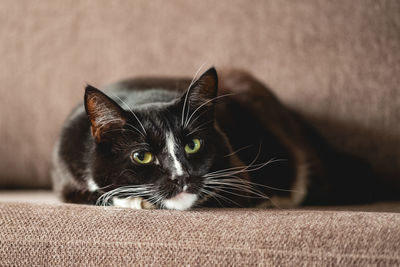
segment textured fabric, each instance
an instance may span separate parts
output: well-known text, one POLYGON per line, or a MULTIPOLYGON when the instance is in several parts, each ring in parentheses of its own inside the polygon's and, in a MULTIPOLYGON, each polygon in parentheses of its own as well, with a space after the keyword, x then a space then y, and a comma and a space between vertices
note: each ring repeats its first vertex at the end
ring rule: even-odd
POLYGON ((252 72, 263 81, 269 84, 284 101, 305 113, 331 141, 345 150, 367 157, 383 177, 399 184, 400 156, 400 92, 399 88, 400 80, 400 2, 395 0, 285 1, 239 1, 235 0, 215 1, 210 0, 198 1, 175 0, 171 1, 90 1, 28 1, 2 0, 0 7, 0 108, 0 186, 28 186, 35 187, 50 186, 49 171, 51 149, 64 119, 73 106, 82 99, 85 82, 98 86, 135 75, 178 75, 193 76, 201 64, 244 68, 252 72))
POLYGON ((47 190, 3 190, 5 191, 0 191, 0 202, 26 202, 30 203, 49 204, 60 204, 62 203, 60 199, 58 198, 54 192, 47 190))
MULTIPOLYGON (((46 190, 5 190, 0 192, 0 202, 11 202, 26 203, 49 204, 62 204, 61 200, 58 198, 54 192, 46 190)), ((400 201, 395 201, 393 202, 383 202, 371 203, 360 205, 331 206, 304 206, 297 208, 304 210, 322 210, 345 211, 358 211, 381 212, 393 212, 400 213, 400 201)))
POLYGON ((64 265, 87 266, 131 266, 139 264, 176 265, 198 265, 207 266, 219 264, 244 266, 255 265, 273 266, 316 265, 342 265, 365 266, 370 265, 393 266, 400 264, 400 214, 394 213, 344 212, 320 211, 290 211, 234 209, 180 211, 147 211, 93 207, 81 205, 47 205, 0 203, 0 265, 35 266, 39 265, 58 266, 64 265))

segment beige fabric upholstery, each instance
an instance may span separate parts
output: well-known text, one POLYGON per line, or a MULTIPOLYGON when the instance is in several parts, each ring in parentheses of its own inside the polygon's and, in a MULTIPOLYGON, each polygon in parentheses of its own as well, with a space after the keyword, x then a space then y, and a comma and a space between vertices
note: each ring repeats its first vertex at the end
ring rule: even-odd
POLYGON ((244 266, 254 265, 271 266, 318 265, 365 266, 370 265, 391 266, 400 265, 400 213, 341 212, 323 211, 295 211, 232 209, 210 210, 178 211, 155 211, 116 209, 78 205, 66 205, 8 204, 0 203, 0 265, 36 266, 40 265, 57 266, 64 265, 87 266, 126 266, 155 264, 180 266, 188 264, 206 266, 218 264, 244 266))
MULTIPOLYGON (((47 190, 5 190, 0 192, 0 202, 9 203, 24 203, 47 204, 62 204, 61 200, 58 198, 54 192, 47 190)), ((366 203, 362 205, 355 205, 333 206, 304 206, 297 208, 303 210, 316 210, 345 211, 357 211, 380 212, 393 212, 400 213, 400 202, 396 201, 391 202, 386 202, 366 203)))
POLYGON ((53 191, 45 190, 5 190, 0 192, 0 202, 12 202, 25 203, 48 204, 61 204, 62 202, 56 195, 53 191))
MULTIPOLYGON (((108 83, 136 75, 193 75, 201 64, 245 68, 270 85, 284 102, 304 113, 330 141, 343 149, 368 158, 382 177, 400 187, 400 89, 400 2, 395 0, 284 1, 262 0, 143 1, 90 1, 2 0, 0 7, 0 187, 50 187, 49 172, 51 149, 64 119, 73 106, 82 99, 84 84, 88 82, 100 87, 108 83)), ((73 265, 77 266, 158 265, 259 265, 266 266, 309 265, 400 266, 400 203, 390 203, 345 207, 316 207, 299 210, 243 210, 141 211, 62 204, 49 192, 9 192, 0 192, 0 266, 73 265)))
POLYGON ((99 86, 134 75, 193 75, 201 64, 245 68, 269 84, 284 101, 307 114, 331 141, 345 150, 367 157, 380 172, 382 177, 399 184, 400 152, 400 126, 399 122, 400 94, 399 86, 400 82, 400 2, 395 0, 285 1, 214 1, 210 0, 198 1, 175 0, 171 1, 90 1, 2 0, 0 8, 0 108, 0 187, 12 186, 49 187, 49 166, 51 149, 63 121, 69 111, 82 98, 85 81, 99 86))

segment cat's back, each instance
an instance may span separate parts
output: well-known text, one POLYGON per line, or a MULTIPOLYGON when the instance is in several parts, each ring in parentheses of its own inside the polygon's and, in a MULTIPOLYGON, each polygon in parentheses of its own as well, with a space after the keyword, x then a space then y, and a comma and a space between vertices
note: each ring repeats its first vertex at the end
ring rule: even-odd
MULTIPOLYGON (((107 86, 104 88, 104 92, 114 99, 117 103, 121 103, 123 101, 130 106, 135 107, 152 103, 160 103, 169 102, 179 97, 189 87, 191 80, 186 78, 150 77, 139 77, 121 81, 107 86)), ((121 107, 125 109, 123 102, 121 107)))

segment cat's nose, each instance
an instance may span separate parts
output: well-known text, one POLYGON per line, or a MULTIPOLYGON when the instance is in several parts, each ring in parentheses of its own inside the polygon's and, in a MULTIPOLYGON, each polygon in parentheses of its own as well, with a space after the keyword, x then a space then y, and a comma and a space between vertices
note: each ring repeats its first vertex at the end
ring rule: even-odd
POLYGON ((182 174, 184 175, 175 176, 175 179, 173 180, 178 186, 182 188, 187 185, 189 177, 189 175, 187 174, 182 174))

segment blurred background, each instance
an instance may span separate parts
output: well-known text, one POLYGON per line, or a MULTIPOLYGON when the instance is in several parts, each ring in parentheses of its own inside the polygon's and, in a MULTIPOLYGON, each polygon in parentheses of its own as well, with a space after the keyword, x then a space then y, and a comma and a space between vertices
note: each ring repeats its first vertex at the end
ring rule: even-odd
POLYGON ((366 158, 387 183, 400 187, 400 1, 351 0, 327 1, 314 0, 304 1, 276 0, 264 1, 212 0, 192 1, 185 0, 89 1, 0 0, 0 188, 50 188, 49 172, 52 147, 65 118, 73 106, 82 100, 86 82, 98 87, 129 77, 145 75, 192 76, 203 63, 207 66, 242 68, 249 71, 272 88, 284 103, 302 113, 332 143, 341 149, 366 158))

